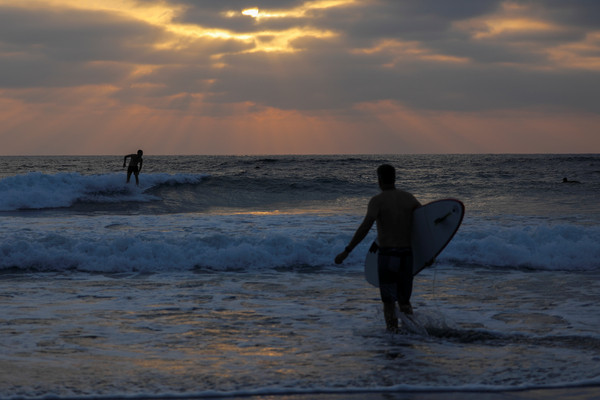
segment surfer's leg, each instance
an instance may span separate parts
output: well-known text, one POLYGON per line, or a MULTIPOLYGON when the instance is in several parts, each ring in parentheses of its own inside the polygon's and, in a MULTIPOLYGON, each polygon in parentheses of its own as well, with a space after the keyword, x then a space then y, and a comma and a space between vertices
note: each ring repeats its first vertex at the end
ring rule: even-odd
POLYGON ((412 305, 411 305, 409 301, 408 303, 399 304, 399 308, 401 312, 407 315, 412 315, 413 313, 412 305))
POLYGON ((413 312, 410 300, 412 294, 413 282, 412 266, 413 260, 412 253, 409 252, 401 257, 401 264, 399 270, 397 286, 397 295, 400 311, 406 314, 412 314, 413 312))
POLYGON ((399 258, 385 254, 380 251, 378 258, 378 269, 380 294, 383 305, 384 316, 387 330, 394 332, 398 330, 398 319, 396 314, 395 305, 397 298, 398 286, 397 288, 399 258))
POLYGON ((131 176, 134 171, 132 167, 130 166, 127 171, 127 176, 126 183, 129 183, 130 181, 131 176))
POLYGON ((379 286, 381 299, 383 303, 395 303, 397 300, 397 272, 392 270, 391 264, 393 260, 393 256, 385 255, 380 252, 378 256, 378 264, 379 286))
POLYGON ((398 332, 398 319, 396 313, 395 306, 395 302, 389 303, 384 302, 383 304, 384 316, 386 324, 386 330, 393 332, 398 332))

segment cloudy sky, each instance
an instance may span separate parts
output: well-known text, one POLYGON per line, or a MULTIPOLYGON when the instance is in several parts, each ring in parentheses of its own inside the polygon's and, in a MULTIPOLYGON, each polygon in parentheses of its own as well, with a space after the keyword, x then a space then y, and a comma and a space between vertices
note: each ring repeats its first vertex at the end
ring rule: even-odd
POLYGON ((148 154, 309 154, 380 153, 600 153, 600 0, 113 0, 0 0, 0 155, 74 154, 126 154, 141 148, 148 154))

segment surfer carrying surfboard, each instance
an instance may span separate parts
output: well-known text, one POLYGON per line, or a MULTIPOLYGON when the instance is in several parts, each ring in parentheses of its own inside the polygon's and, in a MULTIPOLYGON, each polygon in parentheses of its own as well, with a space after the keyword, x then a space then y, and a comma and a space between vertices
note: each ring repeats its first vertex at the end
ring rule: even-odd
POLYGON ((383 304, 384 314, 387 330, 394 331, 398 330, 398 321, 395 311, 395 303, 398 302, 401 313, 412 314, 410 299, 413 284, 411 238, 411 226, 412 214, 415 209, 421 206, 420 202, 410 193, 395 188, 395 168, 388 164, 383 164, 377 168, 378 181, 381 192, 370 199, 366 215, 346 248, 335 259, 335 264, 341 264, 355 247, 366 237, 372 226, 376 221, 377 229, 377 240, 379 244, 378 269, 380 293, 383 304))

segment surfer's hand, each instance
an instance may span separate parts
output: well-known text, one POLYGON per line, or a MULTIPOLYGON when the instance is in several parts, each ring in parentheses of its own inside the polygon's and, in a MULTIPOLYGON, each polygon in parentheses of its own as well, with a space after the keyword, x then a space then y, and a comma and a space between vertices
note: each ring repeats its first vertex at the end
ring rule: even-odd
POLYGON ((347 257, 349 253, 348 252, 344 250, 342 253, 338 254, 335 258, 335 263, 337 264, 341 264, 347 257))

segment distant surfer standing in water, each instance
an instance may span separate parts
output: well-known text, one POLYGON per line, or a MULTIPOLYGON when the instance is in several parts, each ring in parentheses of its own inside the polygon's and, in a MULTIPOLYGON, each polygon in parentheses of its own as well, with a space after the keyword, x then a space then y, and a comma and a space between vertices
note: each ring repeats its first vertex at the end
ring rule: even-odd
POLYGON ((381 192, 369 200, 367 214, 348 245, 335 259, 335 264, 341 264, 349 254, 367 235, 374 222, 377 222, 377 239, 379 244, 378 269, 380 292, 383 307, 386 326, 389 331, 396 331, 398 327, 398 320, 395 310, 395 301, 399 303, 400 311, 406 314, 413 314, 410 298, 412 293, 413 282, 412 265, 413 261, 410 238, 412 215, 413 211, 422 204, 410 193, 395 188, 395 168, 387 163, 377 169, 378 181, 381 192))
POLYGON ((139 174, 142 168, 143 162, 142 156, 144 151, 138 149, 137 154, 130 154, 125 156, 124 159, 123 167, 126 167, 127 158, 130 158, 130 161, 127 172, 127 178, 126 182, 129 183, 131 175, 134 174, 136 181, 136 185, 139 185, 139 174))

